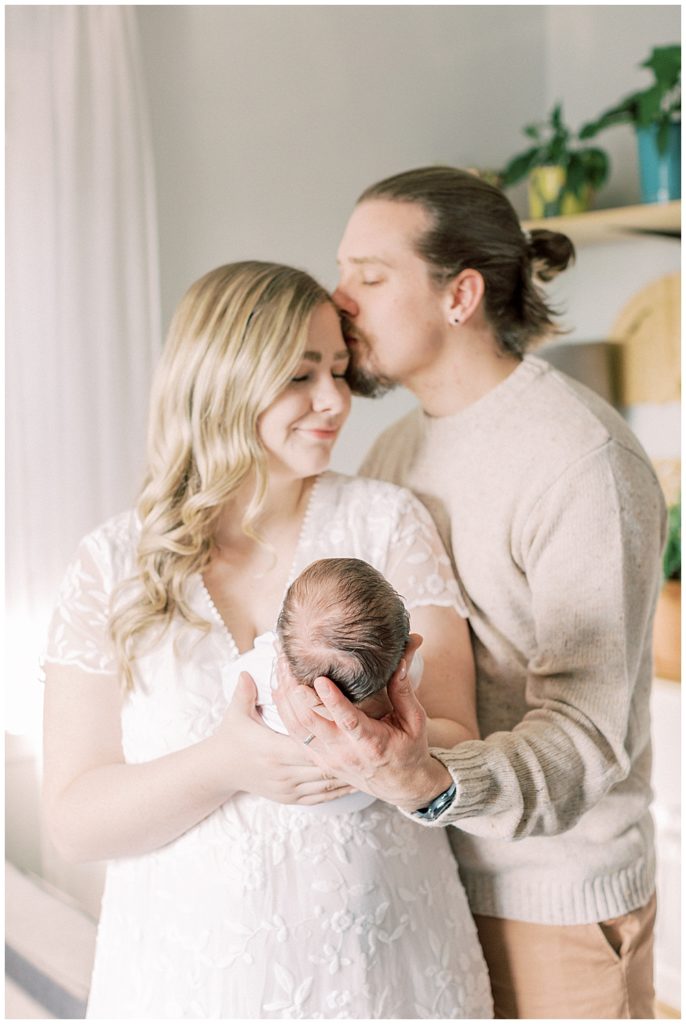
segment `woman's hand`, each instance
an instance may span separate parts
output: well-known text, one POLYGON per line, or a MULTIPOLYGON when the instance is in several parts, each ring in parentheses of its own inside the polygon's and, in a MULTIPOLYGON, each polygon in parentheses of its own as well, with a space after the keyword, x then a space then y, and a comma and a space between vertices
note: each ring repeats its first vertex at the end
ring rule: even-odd
POLYGON ((371 719, 345 698, 333 683, 324 677, 315 680, 314 689, 302 685, 294 678, 283 660, 279 662, 278 687, 274 694, 279 713, 291 736, 300 738, 301 743, 309 735, 315 736, 307 747, 308 753, 323 770, 378 798, 410 811, 427 805, 450 785, 451 778, 446 768, 430 754, 426 735, 426 715, 415 695, 407 673, 407 663, 416 648, 410 645, 401 664, 387 687, 393 711, 379 720, 371 719))
POLYGON ((147 762, 126 763, 122 748, 121 725, 122 692, 117 676, 95 676, 76 667, 46 665, 44 724, 44 807, 48 832, 60 852, 70 863, 137 855, 154 850, 179 837, 223 804, 238 790, 245 790, 279 802, 311 804, 332 799, 351 791, 349 786, 334 779, 332 773, 313 766, 305 746, 266 727, 255 711, 255 687, 249 677, 244 677, 216 732, 210 737, 147 762))
POLYGON ((279 734, 265 725, 256 709, 256 688, 250 674, 242 672, 231 702, 213 738, 219 768, 231 780, 233 789, 244 791, 281 803, 311 805, 331 800, 354 791, 352 787, 312 762, 307 747, 288 736, 279 734))

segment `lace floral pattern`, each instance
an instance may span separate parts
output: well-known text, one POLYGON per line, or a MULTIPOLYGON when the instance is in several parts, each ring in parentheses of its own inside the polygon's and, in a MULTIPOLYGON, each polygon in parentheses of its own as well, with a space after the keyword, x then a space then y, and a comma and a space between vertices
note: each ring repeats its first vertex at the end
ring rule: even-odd
POLYGON ((188 835, 153 855, 111 865, 109 871, 88 1017, 203 1017, 288 1019, 355 1018, 479 1019, 492 1017, 488 981, 474 926, 444 831, 422 829, 386 805, 324 819, 242 794, 188 835), (144 930, 140 928, 142 899, 149 909, 144 930), (117 979, 128 979, 124 991, 117 979))
MULTIPOLYGON (((324 816, 241 793, 177 840, 148 855, 115 861, 108 866, 88 1015, 92 1018, 396 1019, 491 1018, 492 1006, 485 965, 447 836, 444 830, 426 829, 378 801, 363 810, 324 816)), ((365 558, 386 574, 411 607, 427 602, 463 608, 458 589, 428 513, 408 492, 378 481, 353 480, 327 472, 314 490, 293 565, 293 577, 315 558, 337 554, 365 558)), ((147 761, 211 735, 226 706, 221 669, 237 654, 228 631, 212 615, 200 579, 190 582, 192 606, 213 623, 210 632, 184 643, 181 624, 170 629, 159 646, 136 661, 139 684, 122 710, 123 749, 128 762, 147 761)), ((47 659, 83 666, 95 674, 113 669, 105 632, 111 589, 132 572, 136 531, 135 516, 119 516, 85 539, 66 577, 50 632, 47 659)))

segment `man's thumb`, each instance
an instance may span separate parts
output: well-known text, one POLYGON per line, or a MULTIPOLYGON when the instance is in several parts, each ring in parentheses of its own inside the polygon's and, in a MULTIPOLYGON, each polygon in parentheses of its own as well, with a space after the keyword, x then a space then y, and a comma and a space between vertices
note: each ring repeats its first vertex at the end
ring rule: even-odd
POLYGON ((411 681, 407 673, 407 667, 404 658, 388 684, 388 695, 397 717, 410 731, 414 732, 422 729, 424 724, 425 716, 422 706, 417 698, 411 681))

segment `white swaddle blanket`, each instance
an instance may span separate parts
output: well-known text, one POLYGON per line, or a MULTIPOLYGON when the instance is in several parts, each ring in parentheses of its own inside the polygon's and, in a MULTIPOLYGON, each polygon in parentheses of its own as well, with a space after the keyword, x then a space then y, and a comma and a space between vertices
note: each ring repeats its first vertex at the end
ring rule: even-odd
MULTIPOLYGON (((257 690, 257 709, 266 725, 275 731, 283 734, 287 732, 273 700, 272 687, 275 678, 277 654, 275 631, 269 631, 255 638, 253 648, 225 666, 222 672, 224 690, 227 700, 231 700, 241 671, 249 673, 254 680, 257 690)), ((371 805, 376 798, 363 792, 356 792, 316 805, 303 805, 302 809, 321 814, 341 813, 359 810, 371 805)), ((409 677, 414 689, 418 686, 422 675, 423 663, 420 652, 416 652, 409 670, 409 677)))

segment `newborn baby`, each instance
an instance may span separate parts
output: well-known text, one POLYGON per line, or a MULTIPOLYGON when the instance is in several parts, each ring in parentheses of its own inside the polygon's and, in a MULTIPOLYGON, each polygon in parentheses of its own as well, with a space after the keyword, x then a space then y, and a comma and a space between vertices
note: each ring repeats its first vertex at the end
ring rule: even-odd
MULTIPOLYGON (((228 665, 224 683, 226 695, 230 699, 240 673, 246 670, 254 679, 258 694, 258 708, 266 724, 278 732, 286 732, 273 702, 271 690, 276 670, 277 642, 295 677, 310 686, 318 676, 326 676, 338 686, 345 696, 371 717, 381 717, 391 709, 386 688, 404 653, 410 634, 409 616, 401 598, 381 573, 366 562, 355 558, 330 558, 312 562, 289 587, 277 622, 276 633, 268 632, 256 638, 253 648, 228 665)), ((325 813, 356 810, 370 805, 375 799, 364 793, 353 793, 315 807, 325 813)), ((416 688, 421 677, 421 656, 416 652, 409 670, 409 678, 416 688)))

